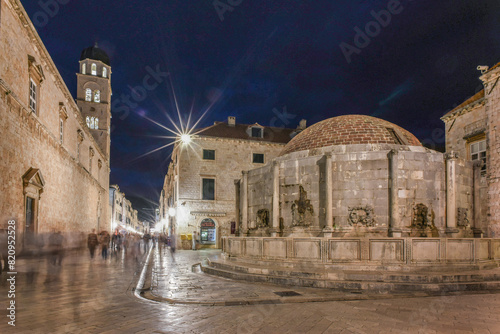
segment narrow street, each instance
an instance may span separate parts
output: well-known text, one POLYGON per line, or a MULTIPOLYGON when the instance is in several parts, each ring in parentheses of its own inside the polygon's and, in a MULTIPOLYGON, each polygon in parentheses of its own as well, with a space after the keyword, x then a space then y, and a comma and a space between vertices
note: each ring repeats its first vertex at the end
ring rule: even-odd
MULTIPOLYGON (((391 333, 500 333, 500 298, 494 294, 417 298, 402 298, 327 302, 213 306, 159 302, 138 298, 133 293, 145 257, 143 253, 139 262, 123 253, 113 255, 105 261, 100 256, 90 261, 88 253, 66 254, 60 267, 50 264, 44 259, 20 259, 17 264, 18 272, 16 286, 16 328, 8 326, 6 314, 7 274, 1 274, 1 302, 4 316, 0 328, 0 332, 33 333, 391 333)), ((249 299, 270 293, 277 287, 228 280, 191 271, 192 265, 208 256, 218 256, 219 251, 178 251, 172 256, 168 249, 153 250, 152 268, 156 273, 153 277, 153 293, 164 297, 193 302, 211 300, 230 300, 235 297, 249 299)))

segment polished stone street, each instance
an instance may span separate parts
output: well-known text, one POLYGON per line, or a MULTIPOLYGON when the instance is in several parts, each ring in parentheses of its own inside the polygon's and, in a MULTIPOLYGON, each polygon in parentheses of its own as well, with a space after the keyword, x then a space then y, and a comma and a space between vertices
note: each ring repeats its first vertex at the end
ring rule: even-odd
POLYGON ((137 297, 134 293, 146 256, 142 253, 138 260, 123 253, 115 254, 106 260, 99 257, 91 261, 87 253, 66 254, 61 266, 51 264, 45 259, 21 259, 17 260, 16 305, 16 328, 7 325, 8 289, 6 272, 1 275, 1 292, 0 303, 2 311, 0 333, 368 333, 500 333, 500 294, 488 294, 430 297, 380 296, 344 294, 332 291, 323 293, 338 301, 308 302, 309 298, 322 296, 322 290, 284 287, 240 282, 209 276, 198 271, 195 265, 207 257, 220 257, 220 251, 181 251, 171 254, 167 248, 152 250, 150 269, 154 274, 147 275, 146 284, 153 287, 143 295, 148 299, 137 297), (299 293, 298 297, 279 297, 274 292, 291 291, 299 293))

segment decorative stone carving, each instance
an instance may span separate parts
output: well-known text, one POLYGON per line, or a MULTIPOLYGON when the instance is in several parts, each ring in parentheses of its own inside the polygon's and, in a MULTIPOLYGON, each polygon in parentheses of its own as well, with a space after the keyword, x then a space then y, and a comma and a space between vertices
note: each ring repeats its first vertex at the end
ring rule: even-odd
POLYGON ((429 215, 429 210, 427 206, 421 203, 418 203, 413 209, 413 214, 412 227, 423 228, 430 227, 432 224, 428 217, 429 215))
POLYGON ((470 226, 470 222, 468 218, 468 209, 466 208, 458 208, 457 225, 457 226, 462 227, 466 227, 470 226))
POLYGON ((299 187, 299 199, 294 201, 291 207, 293 220, 293 226, 308 226, 311 224, 310 221, 306 220, 306 214, 308 211, 311 215, 315 213, 314 212, 313 207, 309 199, 307 199, 307 193, 301 185, 299 187))
POLYGON ((458 153, 453 151, 446 153, 445 154, 445 159, 448 160, 453 160, 458 158, 458 153))
POLYGON ((369 206, 359 206, 355 207, 349 207, 348 209, 349 213, 348 217, 348 221, 351 226, 360 226, 371 227, 375 226, 375 223, 373 211, 373 207, 369 206))
POLYGON ((260 209, 262 210, 258 210, 257 215, 257 228, 264 228, 269 227, 269 210, 265 209, 260 209))

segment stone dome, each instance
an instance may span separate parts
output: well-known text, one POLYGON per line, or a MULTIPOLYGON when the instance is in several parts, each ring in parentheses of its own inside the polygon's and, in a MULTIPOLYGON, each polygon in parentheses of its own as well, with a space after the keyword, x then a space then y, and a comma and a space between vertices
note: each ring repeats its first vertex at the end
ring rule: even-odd
POLYGON ((294 137, 285 147, 281 153, 283 155, 293 152, 337 145, 366 144, 395 144, 413 146, 422 146, 418 139, 408 131, 390 122, 374 117, 362 115, 347 115, 330 118, 317 123, 307 128, 294 137))
POLYGON ((97 44, 96 42, 95 45, 87 48, 82 51, 81 55, 80 60, 91 59, 101 61, 105 64, 109 66, 110 66, 110 61, 109 57, 104 50, 100 49, 97 44))

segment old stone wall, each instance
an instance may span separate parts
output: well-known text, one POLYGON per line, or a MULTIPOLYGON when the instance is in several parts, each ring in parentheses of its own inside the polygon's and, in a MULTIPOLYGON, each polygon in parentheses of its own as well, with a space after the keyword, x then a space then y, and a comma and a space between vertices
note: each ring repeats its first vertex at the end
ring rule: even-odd
POLYGON ((479 103, 472 107, 465 112, 461 113, 459 117, 455 117, 445 121, 446 141, 446 152, 456 152, 460 158, 470 160, 466 140, 465 138, 486 132, 487 122, 486 108, 483 103, 479 103))
POLYGON ((302 157, 295 159, 284 159, 280 158, 280 198, 281 216, 283 220, 284 235, 291 233, 299 233, 307 228, 312 235, 320 233, 322 226, 320 226, 320 217, 324 204, 320 203, 320 184, 319 179, 322 167, 320 163, 322 156, 313 156, 311 157, 302 157))
MULTIPOLYGON (((235 186, 233 181, 241 179, 242 171, 259 168, 265 165, 252 162, 253 153, 259 153, 264 154, 264 163, 268 163, 280 153, 285 144, 279 144, 246 140, 225 139, 217 138, 203 137, 194 139, 194 143, 187 147, 177 146, 173 155, 174 164, 171 168, 179 170, 171 177, 171 184, 177 176, 179 196, 177 200, 177 234, 190 234, 194 231, 199 229, 200 222, 205 218, 211 218, 216 222, 218 230, 218 237, 230 235, 230 223, 236 220, 235 186), (215 200, 202 200, 202 178, 215 178, 215 200), (203 160, 203 149, 215 150, 215 160, 203 160)), ((173 195, 174 189, 167 185, 164 190, 166 199, 173 195)))
POLYGON ((273 180, 272 164, 269 164, 264 167, 252 170, 248 177, 248 185, 249 189, 248 194, 248 220, 249 218, 248 226, 252 234, 255 233, 267 231, 272 225, 271 221, 272 217, 273 180))
POLYGON ((382 228, 387 229, 389 222, 388 212, 389 204, 388 177, 389 179, 387 151, 375 152, 366 151, 366 148, 362 148, 360 152, 350 152, 334 154, 332 157, 333 179, 333 207, 334 223, 336 227, 359 227, 382 228), (369 214, 366 224, 360 220, 354 219, 354 215, 359 216, 364 211, 369 214))
POLYGON ((421 147, 411 147, 409 151, 400 151, 398 161, 398 180, 399 210, 401 222, 401 228, 410 227, 414 222, 416 211, 419 204, 425 205, 428 210, 428 215, 429 222, 438 228, 445 228, 445 211, 446 197, 445 164, 443 154, 438 152, 431 151, 421 147))
POLYGON ((500 137, 498 133, 500 126, 500 87, 499 83, 500 77, 500 68, 497 67, 482 77, 481 78, 485 83, 485 87, 487 102, 486 110, 488 121, 486 134, 487 140, 487 171, 488 193, 488 233, 490 237, 496 237, 500 236, 500 137))
POLYGON ((467 212, 467 219, 470 223, 470 226, 480 229, 484 232, 488 231, 487 224, 488 200, 488 188, 486 175, 482 175, 476 182, 477 190, 479 197, 476 201, 477 207, 473 205, 474 186, 473 169, 471 161, 469 148, 468 139, 474 140, 484 138, 488 128, 487 101, 478 101, 457 111, 457 114, 447 118, 444 118, 446 135, 446 152, 456 152, 459 158, 462 162, 458 164, 457 170, 458 180, 461 185, 457 199, 457 216, 460 221, 458 225, 463 224, 464 212, 467 212))
POLYGON ((457 162, 457 213, 457 227, 466 229, 467 230, 462 232, 462 236, 467 237, 473 237, 472 228, 474 223, 473 218, 474 209, 473 204, 474 204, 473 197, 474 191, 473 186, 474 186, 472 162, 462 159, 458 159, 457 162))
POLYGON ((22 176, 31 168, 39 169, 45 181, 38 208, 38 232, 47 232, 53 229, 64 231, 88 231, 99 223, 101 228, 109 228, 108 212, 109 174, 108 158, 102 154, 85 125, 73 99, 24 11, 17 0, 1 1, 0 49, 6 51, 0 53, 0 132, 0 173, 2 181, 0 187, 0 225, 4 226, 8 219, 16 219, 19 233, 23 232, 25 224, 25 208, 22 176), (45 78, 39 88, 37 114, 29 112, 29 68, 28 55, 32 56, 43 71, 45 78), (62 116, 64 123, 63 139, 61 144, 59 132, 59 122, 62 116))
MULTIPOLYGON (((387 235, 390 225, 391 176, 389 154, 390 149, 397 150, 397 197, 398 207, 395 227, 404 230, 408 236, 420 218, 425 226, 435 228, 436 233, 443 235, 446 227, 446 183, 444 154, 423 147, 391 145, 339 145, 312 151, 295 152, 276 159, 280 166, 280 212, 283 236, 292 235, 319 236, 326 223, 326 190, 325 179, 327 154, 332 156, 332 212, 335 230, 355 235, 366 235, 366 233, 381 233, 387 235)), ((249 197, 249 221, 253 221, 258 209, 272 209, 272 163, 265 168, 249 171, 248 177, 249 197)), ((472 209, 472 167, 461 159, 457 165, 457 206, 465 220, 469 220, 472 209)))

